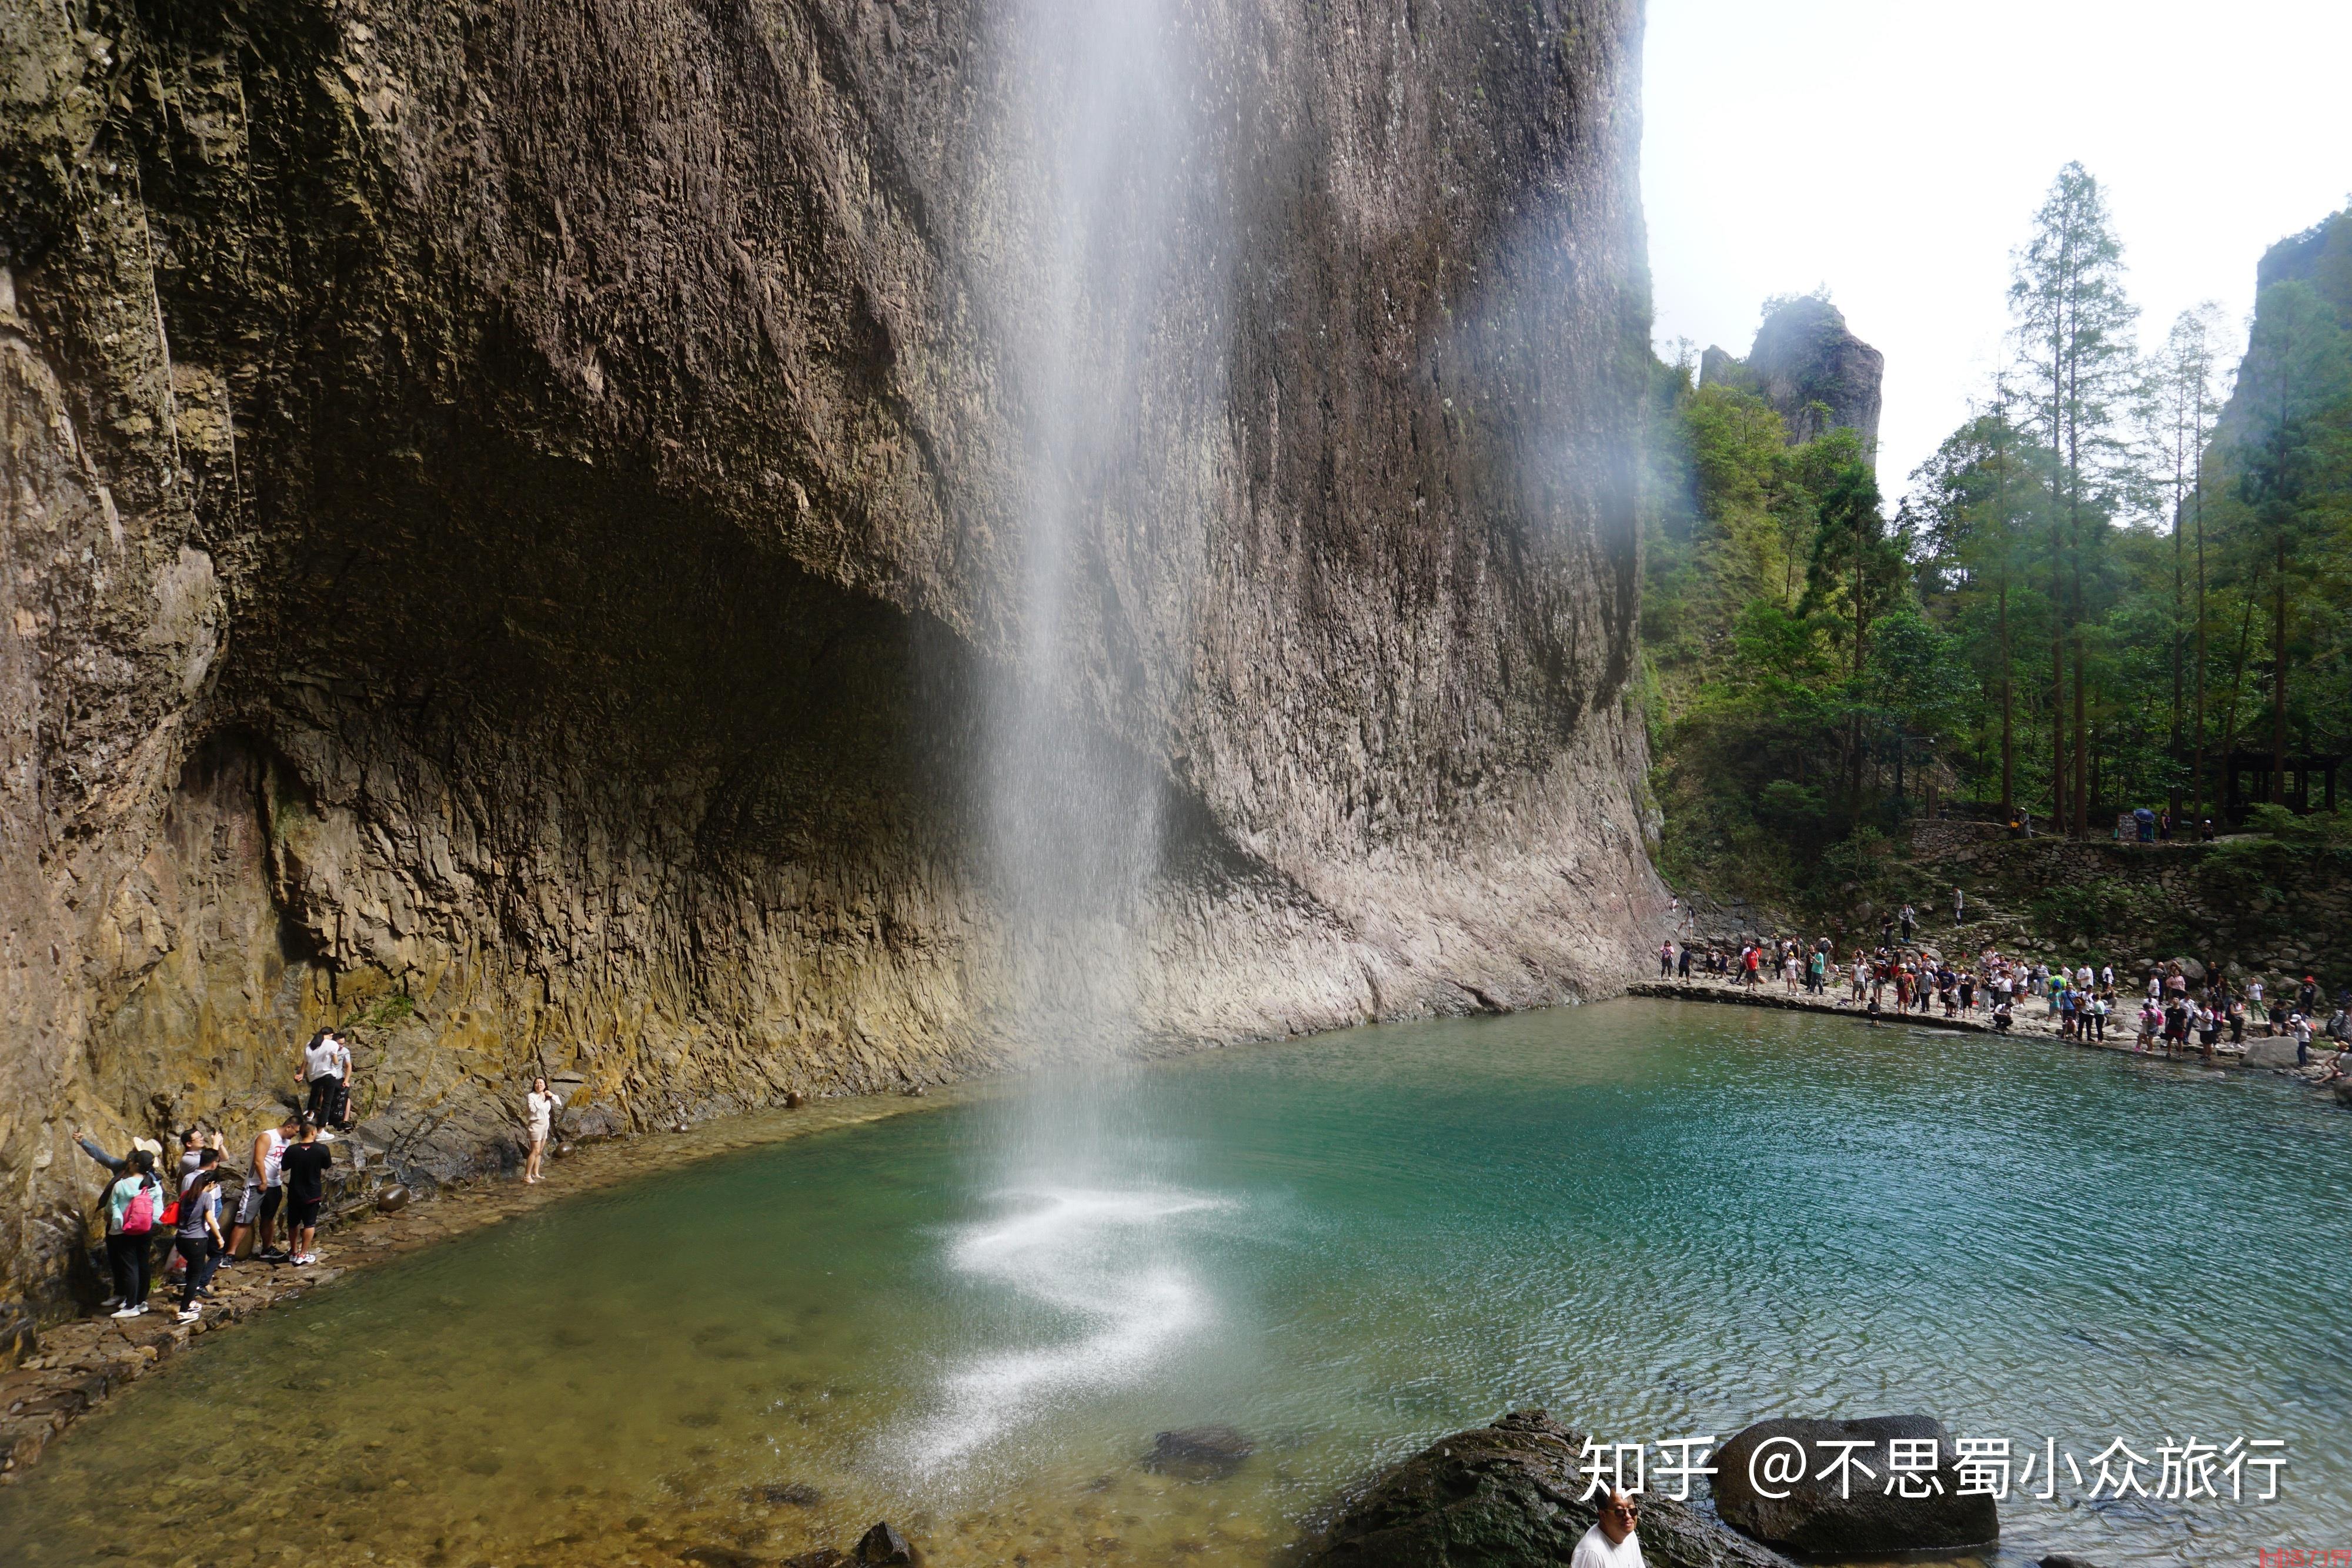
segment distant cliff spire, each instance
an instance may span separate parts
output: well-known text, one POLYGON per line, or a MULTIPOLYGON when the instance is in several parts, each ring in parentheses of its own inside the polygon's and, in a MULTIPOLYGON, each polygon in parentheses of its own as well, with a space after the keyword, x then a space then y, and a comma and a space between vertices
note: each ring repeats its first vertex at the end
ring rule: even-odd
POLYGON ((1881 411, 1884 355, 1851 333, 1841 312, 1823 297, 1810 295, 1779 302, 1769 309, 1748 357, 1743 361, 1713 345, 1702 356, 1700 384, 1727 384, 1760 394, 1781 414, 1791 444, 1816 437, 1835 427, 1856 430, 1874 457, 1881 411), (1817 405, 1827 408, 1825 420, 1817 405))

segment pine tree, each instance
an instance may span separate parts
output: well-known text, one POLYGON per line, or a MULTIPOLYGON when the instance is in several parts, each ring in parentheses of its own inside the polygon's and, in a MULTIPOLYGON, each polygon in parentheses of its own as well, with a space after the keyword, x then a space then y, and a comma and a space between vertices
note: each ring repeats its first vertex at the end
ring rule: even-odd
MULTIPOLYGON (((2160 352, 2148 365, 2141 391, 2141 417, 2152 464, 2168 502, 2168 514, 2173 546, 2172 693, 2169 751, 2176 764, 2186 768, 2192 793, 2194 822, 2204 818, 2206 636, 2206 570, 2203 523, 2203 453, 2217 423, 2227 391, 2220 349, 2226 330, 2219 306, 2207 301, 2178 316, 2160 352), (2195 626, 2193 698, 2194 745, 2185 744, 2189 716, 2188 627, 2195 626), (2193 532, 2196 548, 2194 612, 2189 612, 2187 542, 2193 532)), ((2171 790, 2174 813, 2179 813, 2180 789, 2171 790)))
POLYGON ((1797 469, 1807 491, 1815 498, 1816 522, 1800 612, 1808 615, 1832 609, 1841 612, 1839 632, 1849 636, 1849 798, 1858 804, 1863 789, 1862 693, 1873 621, 1901 601, 1906 566, 1903 540, 1887 528, 1872 461, 1855 432, 1839 428, 1797 449, 1797 469))
POLYGON ((2117 405, 2133 382, 2133 308, 2122 291, 2122 252, 2099 184, 2077 162, 2062 168, 2034 221, 2032 236, 2013 259, 2010 297, 2022 367, 2036 390, 2034 404, 2040 436, 2057 456, 2051 475, 2053 586, 2062 607, 2053 628, 2053 817, 2064 817, 2078 838, 2088 831, 2088 747, 2082 628, 2084 523, 2104 524, 2106 500, 2126 454, 2116 429, 2117 405), (2065 677, 2070 653, 2074 667, 2072 778, 2066 780, 2065 677))
POLYGON ((2272 558, 2273 760, 2269 781, 2272 803, 2284 804, 2288 719, 2289 619, 2295 581, 2291 560, 2319 529, 2322 506, 2338 487, 2331 455, 2336 435, 2328 414, 2352 392, 2352 355, 2328 303, 2304 281, 2285 281, 2266 288, 2259 301, 2240 387, 2249 421, 2234 445, 2239 497, 2251 513, 2272 558))
POLYGON ((2016 683, 2012 622, 2029 568, 2034 500, 2044 456, 2013 420, 2013 402, 2004 379, 1997 378, 1992 402, 1948 437, 1911 476, 1922 528, 1928 577, 1938 589, 1957 595, 1955 604, 1990 601, 1990 637, 1980 650, 1985 686, 1998 709, 2001 821, 2018 821, 2016 775, 2016 683))

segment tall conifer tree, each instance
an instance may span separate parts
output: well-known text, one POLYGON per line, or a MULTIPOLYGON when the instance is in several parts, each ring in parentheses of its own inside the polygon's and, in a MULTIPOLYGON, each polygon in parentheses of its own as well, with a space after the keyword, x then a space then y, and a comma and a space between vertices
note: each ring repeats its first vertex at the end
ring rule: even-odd
POLYGON ((2033 221, 2033 234, 2013 260, 2010 298, 2022 366, 2032 386, 2039 434, 2056 456, 2050 485, 2053 591, 2060 604, 2053 632, 2053 806, 2078 837, 2088 832, 2088 745, 2082 629, 2084 524, 2104 522, 2109 484, 2123 451, 2116 429, 2117 405, 2133 383, 2135 309, 2124 294, 2122 253, 2102 190, 2078 162, 2062 168, 2033 221), (2070 653, 2074 664, 2072 779, 2066 779, 2065 674, 2070 653))
POLYGON ((2195 821, 2204 816, 2205 727, 2206 578, 2203 528, 2203 453, 2218 421, 2225 394, 2221 347, 2225 330, 2219 306, 2209 301, 2180 313, 2169 330, 2162 350, 2148 367, 2143 388, 2143 420, 2151 456, 2168 497, 2173 566, 2170 754, 2188 772, 2195 821), (2192 534, 2195 541, 2195 590, 2192 612, 2189 591, 2188 544, 2192 534), (2193 702, 2189 692, 2189 627, 2194 626, 2193 702), (2188 739, 2193 719, 2193 746, 2188 739))

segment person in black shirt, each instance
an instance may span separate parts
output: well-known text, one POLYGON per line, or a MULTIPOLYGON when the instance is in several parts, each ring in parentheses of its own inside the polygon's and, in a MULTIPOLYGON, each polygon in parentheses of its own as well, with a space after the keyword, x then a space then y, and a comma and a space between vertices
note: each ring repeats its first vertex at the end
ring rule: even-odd
POLYGON ((305 1118, 299 1126, 299 1142, 282 1155, 280 1163, 287 1192, 288 1222, 292 1239, 292 1263, 299 1266, 318 1261, 313 1248, 318 1217, 323 1201, 325 1174, 332 1162, 331 1149, 319 1142, 319 1128, 315 1123, 305 1118))

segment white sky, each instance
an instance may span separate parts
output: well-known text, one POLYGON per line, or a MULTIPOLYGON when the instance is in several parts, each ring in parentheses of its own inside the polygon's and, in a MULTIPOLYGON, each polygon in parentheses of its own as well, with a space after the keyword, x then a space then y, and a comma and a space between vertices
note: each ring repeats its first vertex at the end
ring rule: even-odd
POLYGON ((2252 304, 2254 267, 2264 248, 2344 206, 2352 189, 2352 0, 1650 0, 1645 76, 1644 187, 1660 351, 1679 337, 1747 352, 1766 296, 1826 286, 1854 332, 1887 356, 1879 476, 1891 501, 1907 489, 1907 476, 1964 417, 2003 359, 2009 258, 2059 167, 2078 159, 2106 186, 2147 345, 2155 346, 2182 308, 2217 299, 2237 330, 2252 304))

